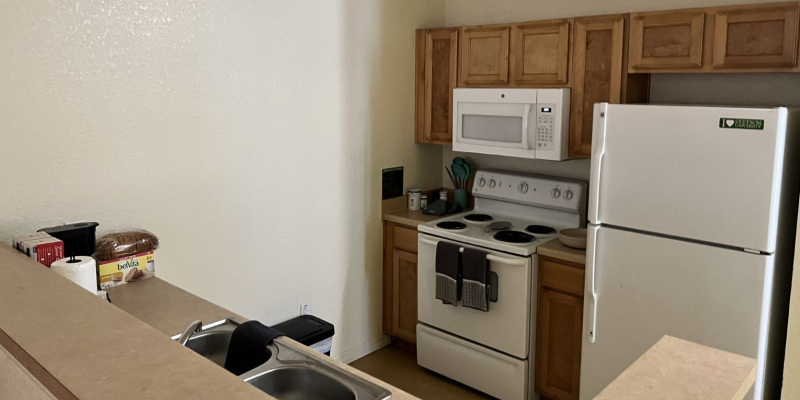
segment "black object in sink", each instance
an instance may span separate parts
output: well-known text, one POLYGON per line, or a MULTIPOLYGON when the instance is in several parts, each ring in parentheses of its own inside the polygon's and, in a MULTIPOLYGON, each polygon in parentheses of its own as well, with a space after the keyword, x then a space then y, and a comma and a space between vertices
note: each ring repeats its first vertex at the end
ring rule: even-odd
POLYGON ((285 335, 278 331, 253 320, 244 322, 233 331, 227 353, 227 357, 225 361, 224 368, 234 374, 239 375, 252 370, 257 367, 267 362, 271 357, 271 352, 267 347, 275 338, 285 335))

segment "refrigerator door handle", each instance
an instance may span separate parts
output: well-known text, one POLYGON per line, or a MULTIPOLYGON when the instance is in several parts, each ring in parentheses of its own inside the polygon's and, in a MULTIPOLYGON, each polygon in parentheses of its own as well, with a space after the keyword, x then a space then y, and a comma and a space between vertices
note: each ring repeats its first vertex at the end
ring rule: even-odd
POLYGON ((589 199, 589 222, 595 224, 599 224, 599 210, 600 204, 599 194, 600 188, 602 167, 605 156, 606 126, 608 103, 596 103, 594 110, 594 121, 592 137, 592 160, 590 181, 589 190, 590 188, 589 199))
POLYGON ((588 341, 592 344, 595 343, 597 334, 596 330, 597 308, 597 294, 595 284, 595 280, 597 259, 596 255, 597 243, 597 233, 600 226, 590 225, 588 228, 588 234, 586 272, 586 285, 585 289, 587 298, 589 302, 587 311, 588 315, 587 328, 588 341))

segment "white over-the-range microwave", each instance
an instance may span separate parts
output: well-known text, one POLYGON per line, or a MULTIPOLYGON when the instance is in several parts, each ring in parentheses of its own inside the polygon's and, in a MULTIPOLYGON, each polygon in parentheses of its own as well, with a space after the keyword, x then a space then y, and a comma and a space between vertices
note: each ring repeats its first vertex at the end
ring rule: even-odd
POLYGON ((462 89, 454 89, 453 100, 453 151, 559 161, 568 159, 569 112, 570 106, 570 89, 462 89))

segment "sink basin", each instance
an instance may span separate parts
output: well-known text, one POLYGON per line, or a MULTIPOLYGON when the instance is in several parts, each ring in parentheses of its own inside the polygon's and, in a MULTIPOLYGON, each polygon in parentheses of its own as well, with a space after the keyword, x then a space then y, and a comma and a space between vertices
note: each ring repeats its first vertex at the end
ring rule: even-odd
POLYGON ((322 362, 318 359, 281 342, 274 342, 267 347, 272 356, 266 363, 240 376, 247 382, 276 398, 280 400, 310 399, 327 400, 383 400, 389 398, 391 394, 388 390, 342 369, 331 363, 322 362))
MULTIPOLYGON (((186 347, 206 358, 218 365, 224 367, 228 349, 233 331, 241 324, 230 319, 226 319, 202 326, 200 332, 194 333, 186 343, 186 347)), ((180 337, 180 334, 171 337, 171 339, 176 340, 180 337)))
MULTIPOLYGON (((384 400, 389 398, 391 393, 385 389, 338 367, 279 342, 274 342, 266 347, 269 358, 267 362, 239 376, 240 378, 279 400, 311 399, 326 400, 384 400)), ((233 331, 241 324, 229 318, 203 326, 188 339, 185 346, 220 366, 224 366, 233 331)), ((182 335, 178 334, 170 338, 176 340, 182 335)))
POLYGON ((346 385, 334 378, 311 368, 299 367, 280 367, 269 370, 262 374, 249 379, 248 382, 266 393, 280 400, 299 400, 306 399, 329 400, 357 400, 355 392, 346 385))

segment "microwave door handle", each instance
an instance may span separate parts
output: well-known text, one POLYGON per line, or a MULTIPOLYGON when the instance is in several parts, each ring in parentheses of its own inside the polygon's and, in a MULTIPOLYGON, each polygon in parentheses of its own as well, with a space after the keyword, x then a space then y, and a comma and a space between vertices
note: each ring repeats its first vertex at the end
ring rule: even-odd
POLYGON ((528 132, 529 120, 529 116, 531 108, 531 104, 525 104, 523 112, 522 129, 522 141, 521 145, 524 150, 529 150, 529 137, 528 132))

